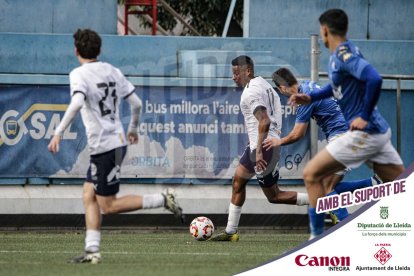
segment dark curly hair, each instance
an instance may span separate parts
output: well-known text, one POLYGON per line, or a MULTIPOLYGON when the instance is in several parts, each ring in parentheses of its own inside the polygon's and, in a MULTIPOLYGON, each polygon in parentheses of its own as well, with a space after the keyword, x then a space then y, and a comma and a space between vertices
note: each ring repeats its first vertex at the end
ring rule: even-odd
POLYGON ((78 52, 82 58, 91 59, 96 59, 99 54, 100 54, 101 44, 102 44, 100 36, 94 31, 89 29, 79 29, 73 35, 74 39, 74 43, 76 48, 78 52))

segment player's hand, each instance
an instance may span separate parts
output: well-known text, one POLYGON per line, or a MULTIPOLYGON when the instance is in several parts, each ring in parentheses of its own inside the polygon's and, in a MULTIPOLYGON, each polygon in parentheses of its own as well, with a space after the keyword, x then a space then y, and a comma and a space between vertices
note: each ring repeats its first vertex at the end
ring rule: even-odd
POLYGON ((275 148, 280 146, 282 140, 274 137, 272 138, 266 138, 263 142, 263 148, 266 150, 270 150, 271 148, 275 148))
POLYGON ((368 122, 360 117, 356 117, 351 123, 350 128, 351 131, 356 130, 361 130, 365 129, 368 124, 368 122))
POLYGON ((267 166, 267 162, 263 159, 263 155, 261 151, 257 150, 256 153, 256 165, 255 167, 256 171, 263 171, 265 170, 267 166))
POLYGON ((135 132, 128 132, 127 137, 128 140, 130 144, 137 144, 139 139, 138 136, 139 135, 135 132))
POLYGON ((311 97, 309 95, 300 93, 302 94, 297 94, 291 95, 288 101, 288 105, 289 104, 294 106, 304 104, 309 104, 311 101, 311 97))
POLYGON ((48 150, 53 153, 55 153, 59 152, 59 145, 61 137, 58 135, 54 135, 51 140, 48 146, 48 150))

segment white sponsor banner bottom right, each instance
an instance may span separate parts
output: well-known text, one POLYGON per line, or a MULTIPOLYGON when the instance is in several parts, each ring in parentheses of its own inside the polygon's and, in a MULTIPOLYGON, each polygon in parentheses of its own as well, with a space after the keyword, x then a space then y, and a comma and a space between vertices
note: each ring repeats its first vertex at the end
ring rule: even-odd
MULTIPOLYGON (((332 275, 338 273, 352 275, 414 275, 414 259, 411 251, 414 246, 414 234, 412 228, 414 224, 414 213, 412 204, 414 196, 414 172, 408 178, 398 180, 388 183, 390 192, 375 203, 369 202, 372 206, 367 209, 363 206, 359 215, 358 211, 346 220, 327 231, 328 235, 324 235, 320 238, 310 241, 289 253, 275 260, 251 270, 242 273, 237 275, 281 275, 281 273, 289 273, 293 275, 332 275)), ((372 191, 368 193, 373 197, 372 191)))

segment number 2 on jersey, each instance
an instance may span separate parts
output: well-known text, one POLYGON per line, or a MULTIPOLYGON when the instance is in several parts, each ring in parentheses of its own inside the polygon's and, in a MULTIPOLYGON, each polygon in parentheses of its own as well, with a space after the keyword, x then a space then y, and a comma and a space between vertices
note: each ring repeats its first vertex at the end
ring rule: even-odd
MULTIPOLYGON (((116 88, 115 90, 116 83, 114 82, 111 82, 107 83, 98 83, 97 86, 98 88, 103 90, 105 94, 99 102, 99 107, 101 112, 101 116, 112 115, 116 113, 116 105, 117 101, 116 88), (108 98, 109 94, 111 96, 108 98)), ((111 116, 110 117, 111 121, 115 119, 111 116)))

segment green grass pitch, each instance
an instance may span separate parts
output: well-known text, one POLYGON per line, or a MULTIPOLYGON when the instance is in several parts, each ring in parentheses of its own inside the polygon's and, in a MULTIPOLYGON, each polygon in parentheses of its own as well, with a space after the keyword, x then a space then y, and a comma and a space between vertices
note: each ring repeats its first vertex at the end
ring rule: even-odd
POLYGON ((241 231, 240 241, 235 243, 221 242, 200 242, 193 240, 188 231, 158 231, 136 231, 132 232, 104 231, 102 235, 101 252, 103 258, 102 263, 96 265, 88 264, 67 264, 67 260, 82 253, 84 241, 84 233, 75 231, 46 233, 42 232, 0 232, 0 275, 99 275, 123 275, 171 275, 231 275, 254 267, 278 256, 284 252, 295 247, 307 240, 308 234, 304 233, 300 234, 291 233, 285 234, 275 231, 241 231))

